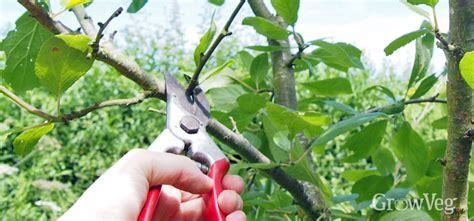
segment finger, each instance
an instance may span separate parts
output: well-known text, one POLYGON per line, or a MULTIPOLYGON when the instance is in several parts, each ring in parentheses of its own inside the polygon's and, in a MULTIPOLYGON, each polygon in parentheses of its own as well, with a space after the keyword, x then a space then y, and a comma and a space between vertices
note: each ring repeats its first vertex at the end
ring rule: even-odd
POLYGON ((236 192, 232 190, 225 190, 223 191, 222 191, 218 198, 218 201, 219 207, 225 215, 227 215, 235 211, 240 210, 241 210, 243 206, 243 202, 239 194, 236 192))
POLYGON ((118 168, 124 170, 133 170, 132 173, 141 172, 147 179, 150 187, 151 186, 162 184, 171 185, 179 189, 193 193, 198 194, 206 193, 210 191, 213 185, 213 181, 199 170, 191 159, 179 155, 164 153, 160 153, 149 151, 142 149, 135 149, 126 154, 120 161, 118 168))
POLYGON ((160 194, 157 206, 154 212, 153 219, 154 220, 172 220, 171 218, 176 216, 178 215, 176 214, 180 212, 181 198, 181 194, 179 190, 171 186, 167 185, 162 185, 160 194))
POLYGON ((181 202, 185 202, 201 197, 201 195, 195 194, 190 193, 185 191, 181 191, 181 202))
POLYGON ((203 216, 203 213, 205 209, 205 204, 204 200, 200 197, 200 198, 193 199, 184 203, 181 204, 181 214, 183 219, 182 220, 190 221, 201 220, 203 216))
POLYGON ((243 179, 239 176, 235 175, 225 175, 222 181, 223 189, 236 191, 238 193, 242 193, 242 192, 244 188, 244 183, 243 179))
POLYGON ((226 221, 246 221, 246 216, 244 212, 239 210, 240 211, 236 211, 226 216, 226 221))

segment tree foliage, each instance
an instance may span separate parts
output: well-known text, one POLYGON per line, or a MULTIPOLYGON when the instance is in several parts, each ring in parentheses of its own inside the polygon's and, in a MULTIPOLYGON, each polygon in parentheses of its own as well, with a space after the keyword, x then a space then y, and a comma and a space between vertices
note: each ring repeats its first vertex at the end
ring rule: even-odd
MULTIPOLYGON (((27 13, 18 18, 15 29, 8 32, 0 45, 4 54, 1 73, 0 122, 0 163, 21 169, 5 176, 0 187, 0 207, 7 219, 14 219, 17 213, 32 218, 54 219, 67 209, 91 182, 128 150, 149 145, 164 126, 163 116, 147 109, 163 109, 164 105, 156 100, 148 100, 149 93, 159 98, 161 91, 142 91, 140 82, 131 75, 137 72, 153 77, 160 76, 163 70, 173 70, 184 83, 202 65, 199 81, 212 105, 212 117, 224 125, 257 152, 268 158, 270 162, 252 162, 239 147, 220 145, 233 164, 230 172, 242 176, 248 187, 243 195, 245 211, 250 220, 266 220, 273 219, 302 220, 311 216, 294 195, 310 194, 303 192, 297 193, 264 172, 278 169, 299 184, 308 183, 315 187, 316 196, 327 208, 317 208, 321 219, 390 220, 440 220, 440 212, 432 208, 399 211, 377 210, 373 205, 385 199, 373 199, 376 194, 384 194, 386 198, 414 200, 423 197, 424 192, 441 195, 443 159, 447 141, 446 130, 448 122, 444 86, 445 72, 432 73, 430 67, 436 37, 441 42, 443 35, 431 21, 424 21, 419 28, 392 41, 384 50, 388 57, 402 47, 414 47, 416 53, 409 76, 395 76, 388 70, 377 74, 363 60, 363 51, 351 44, 320 39, 306 41, 297 31, 300 0, 272 0, 270 5, 277 13, 269 18, 258 14, 244 18, 241 23, 254 29, 255 34, 269 39, 270 45, 257 45, 239 41, 238 32, 232 41, 220 43, 229 34, 223 32, 216 38, 217 26, 212 15, 206 18, 210 23, 194 50, 190 51, 183 46, 178 20, 170 19, 170 29, 158 31, 152 35, 129 29, 128 45, 122 47, 134 68, 126 69, 128 62, 115 63, 110 60, 122 56, 107 57, 100 41, 102 36, 94 39, 88 32, 54 34, 27 13), (294 72, 298 110, 275 103, 277 67, 294 72), (143 99, 133 103, 121 103, 122 108, 98 109, 97 103, 108 99, 129 99, 142 93, 143 99), (59 190, 30 185, 40 179, 60 182, 67 187, 59 190), (216 45, 222 48, 214 53, 213 61, 206 65, 203 55, 216 45), (286 53, 291 55, 284 65, 276 64, 275 54, 286 53), (53 201, 60 209, 40 207, 38 200, 53 201), (87 115, 77 115, 89 107, 95 111, 87 115), (141 50, 144 41, 150 46, 141 50), (9 99, 28 112, 16 107, 9 99), (288 42, 288 45, 273 42, 288 42)), ((474 79, 473 52, 466 52, 460 62, 461 75, 472 88, 474 79)), ((409 7, 417 13, 426 15, 417 5, 422 4, 435 8, 437 1, 408 0, 409 7)), ((147 0, 133 0, 127 11, 133 14, 146 6, 147 0)), ((89 1, 68 1, 63 4, 66 9, 80 6, 89 1)), ((231 4, 231 1, 208 0, 215 5, 231 4)))

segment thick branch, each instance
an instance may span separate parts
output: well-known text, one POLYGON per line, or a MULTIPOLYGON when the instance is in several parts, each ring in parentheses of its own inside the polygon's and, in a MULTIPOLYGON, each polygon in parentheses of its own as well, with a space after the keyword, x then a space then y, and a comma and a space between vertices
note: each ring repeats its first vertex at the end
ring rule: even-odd
POLYGON ((46 28, 52 32, 56 34, 65 33, 69 33, 73 31, 67 27, 60 22, 53 19, 51 17, 48 13, 39 6, 37 4, 35 0, 18 0, 18 2, 26 8, 34 18, 35 18, 46 28))
POLYGON ((227 21, 220 34, 207 51, 200 59, 199 64, 194 73, 192 78, 186 91, 187 94, 191 94, 194 89, 199 83, 199 76, 208 60, 209 60, 215 50, 225 37, 226 37, 232 34, 229 30, 230 26, 245 2, 245 0, 240 0, 240 2, 235 9, 227 21))
MULTIPOLYGON (((446 164, 444 168, 443 179, 443 200, 453 200, 453 204, 451 208, 454 208, 454 214, 449 210, 443 210, 442 215, 443 220, 468 220, 468 180, 472 141, 472 136, 467 135, 472 128, 471 120, 472 110, 471 104, 472 96, 472 90, 461 76, 459 68, 459 63, 461 58, 460 54, 454 53, 446 53, 448 64, 448 78, 447 89, 448 111, 448 141, 444 160, 446 164)), ((474 50, 474 26, 472 22, 474 19, 474 1, 458 0, 450 0, 450 19, 449 42, 465 51, 470 51, 474 50)))
MULTIPOLYGON (((325 203, 321 201, 314 201, 307 192, 304 185, 303 185, 279 168, 274 168, 266 170, 262 170, 280 185, 289 191, 299 205, 307 212, 310 217, 317 218, 325 215, 325 203)), ((271 163, 271 161, 262 153, 257 150, 252 144, 240 135, 235 133, 214 119, 211 119, 208 124, 208 131, 221 141, 229 146, 241 154, 252 163, 271 163)))

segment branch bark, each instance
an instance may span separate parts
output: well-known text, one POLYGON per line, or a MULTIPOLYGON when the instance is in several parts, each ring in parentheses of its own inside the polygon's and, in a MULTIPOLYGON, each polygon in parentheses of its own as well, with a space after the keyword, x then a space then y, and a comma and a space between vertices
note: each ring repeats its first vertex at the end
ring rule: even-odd
MULTIPOLYGON (((272 60, 273 80, 274 91, 275 99, 275 103, 282 105, 295 110, 297 109, 297 103, 295 83, 294 73, 294 69, 289 65, 292 58, 291 53, 289 48, 285 50, 272 52, 271 55, 272 60)), ((279 24, 284 28, 287 28, 287 25, 280 16, 273 16, 268 9, 263 1, 264 0, 248 0, 251 8, 255 15, 275 22, 279 24)), ((268 44, 272 46, 278 46, 289 47, 289 40, 278 40, 268 39, 268 44)))
MULTIPOLYGON (((447 90, 448 112, 448 142, 445 157, 446 164, 444 168, 443 181, 443 200, 450 199, 454 201, 454 213, 450 214, 447 210, 443 210, 442 215, 443 220, 468 220, 468 179, 472 138, 468 132, 472 127, 471 120, 472 108, 471 110, 472 91, 460 74, 459 63, 462 56, 453 52, 446 52, 448 63, 448 77, 447 90)), ((474 50, 474 1, 464 0, 450 0, 450 20, 449 43, 458 46, 466 51, 470 51, 474 50)))

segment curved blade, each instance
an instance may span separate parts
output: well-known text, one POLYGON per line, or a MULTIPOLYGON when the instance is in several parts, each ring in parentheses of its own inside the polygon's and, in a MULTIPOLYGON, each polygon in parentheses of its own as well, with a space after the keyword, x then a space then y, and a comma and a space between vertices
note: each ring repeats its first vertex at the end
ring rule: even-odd
MULTIPOLYGON (((168 117, 171 117, 170 113, 177 111, 176 107, 184 114, 192 115, 198 118, 202 123, 206 125, 210 117, 210 107, 206 97, 203 91, 198 86, 194 90, 194 95, 190 96, 186 95, 185 89, 178 81, 170 72, 165 72, 165 81, 168 106, 168 117)), ((167 118, 167 121, 179 120, 182 116, 177 117, 179 118, 171 119, 167 118)))

